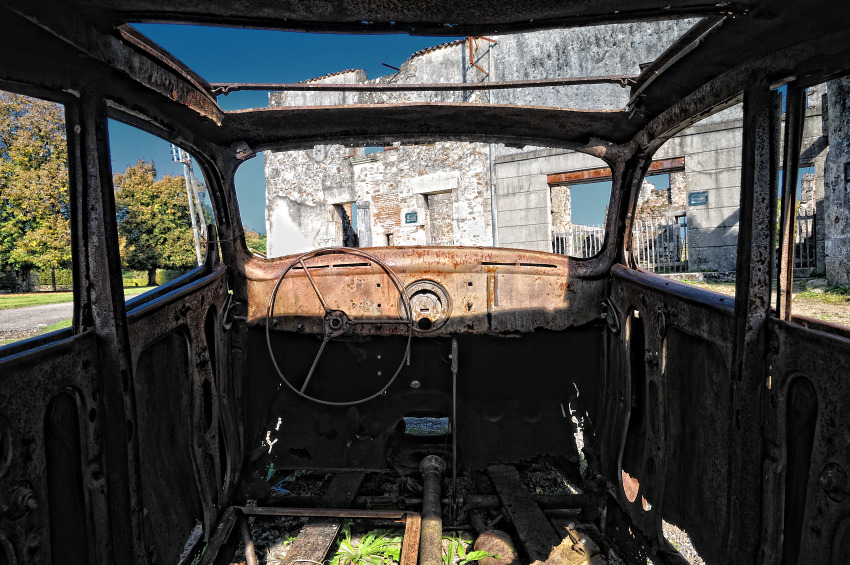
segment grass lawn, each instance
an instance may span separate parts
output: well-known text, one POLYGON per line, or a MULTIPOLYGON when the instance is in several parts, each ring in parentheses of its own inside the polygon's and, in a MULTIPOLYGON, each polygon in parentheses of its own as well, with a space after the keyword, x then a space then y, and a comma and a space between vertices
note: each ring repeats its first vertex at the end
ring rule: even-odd
MULTIPOLYGON (((38 293, 14 294, 6 294, 0 295, 0 310, 25 307, 29 306, 53 304, 71 302, 73 299, 73 292, 40 292, 38 293)), ((126 298, 145 292, 156 287, 124 287, 124 293, 126 298)))

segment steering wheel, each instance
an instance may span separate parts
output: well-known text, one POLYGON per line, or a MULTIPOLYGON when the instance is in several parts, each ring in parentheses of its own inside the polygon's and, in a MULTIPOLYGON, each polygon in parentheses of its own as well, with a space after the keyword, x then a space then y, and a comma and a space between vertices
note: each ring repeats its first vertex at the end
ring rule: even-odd
POLYGON ((395 380, 409 357, 413 328, 410 302, 402 284, 395 272, 381 260, 370 254, 358 249, 342 247, 328 247, 307 252, 295 258, 284 270, 278 279, 269 300, 265 325, 267 346, 274 367, 283 383, 299 396, 320 404, 336 406, 347 406, 362 403, 375 398, 384 393, 395 380), (408 336, 404 354, 395 372, 384 386, 374 394, 354 401, 337 402, 320 399, 305 393, 320 359, 329 341, 343 335, 356 325, 382 325, 384 324, 399 324, 408 326, 408 336), (300 389, 294 386, 283 373, 278 363, 271 343, 270 328, 277 294, 284 278, 296 265, 300 265, 307 277, 324 311, 323 322, 323 340, 300 389), (400 296, 405 318, 393 319, 352 319, 344 311, 330 307, 320 291, 305 262, 306 259, 333 254, 350 255, 366 259, 378 265, 393 283, 400 296))

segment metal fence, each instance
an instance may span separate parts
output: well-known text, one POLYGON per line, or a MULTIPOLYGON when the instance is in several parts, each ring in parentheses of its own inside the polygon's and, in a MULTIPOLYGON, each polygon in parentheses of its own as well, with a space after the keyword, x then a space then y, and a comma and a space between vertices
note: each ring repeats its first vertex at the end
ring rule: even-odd
POLYGON ((596 255, 601 249, 605 235, 605 231, 603 227, 599 226, 589 226, 572 224, 568 226, 566 231, 556 232, 553 233, 553 252, 564 255, 581 258, 587 258, 596 255))
MULTIPOLYGON (((657 272, 684 272, 688 270, 688 221, 686 215, 675 218, 660 218, 635 221, 632 236, 632 253, 638 266, 646 270, 657 272)), ((566 231, 554 232, 552 242, 553 252, 579 258, 590 258, 600 251, 605 238, 604 228, 600 226, 575 225, 567 226, 566 231)), ((798 216, 795 237, 795 268, 816 268, 817 258, 817 234, 815 213, 802 211, 798 216)))
POLYGON ((633 227, 632 240, 632 254, 638 266, 644 269, 655 272, 683 272, 688 270, 688 225, 686 215, 676 218, 660 218, 641 220, 636 220, 633 227))
MULTIPOLYGON (((687 232, 687 217, 665 218, 635 221, 632 248, 636 263, 642 268, 656 272, 686 272, 688 265, 687 232)), ((605 238, 604 228, 600 226, 589 226, 572 224, 564 231, 553 233, 553 252, 579 258, 586 258, 594 256, 600 251, 605 238)))
POLYGON ((797 223, 795 237, 795 259, 794 264, 795 268, 816 268, 817 259, 816 254, 817 241, 816 228, 816 215, 812 211, 811 213, 803 211, 797 217, 797 223))

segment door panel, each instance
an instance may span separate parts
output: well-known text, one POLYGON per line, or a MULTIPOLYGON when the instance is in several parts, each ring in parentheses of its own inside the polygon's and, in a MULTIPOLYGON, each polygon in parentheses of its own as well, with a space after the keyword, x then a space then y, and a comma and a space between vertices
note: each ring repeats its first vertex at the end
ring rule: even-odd
POLYGON ((222 413, 221 395, 232 397, 229 364, 222 361, 221 352, 227 349, 223 339, 227 334, 218 328, 218 312, 225 308, 228 296, 224 267, 216 267, 211 274, 128 312, 133 360, 136 422, 138 437, 141 500, 145 508, 145 542, 148 552, 163 562, 176 562, 197 523, 201 523, 207 533, 214 527, 221 501, 232 491, 238 463, 238 427, 229 404, 222 413))
POLYGON ((615 317, 625 321, 621 330, 614 332, 618 324, 608 324, 609 369, 602 435, 612 440, 602 454, 608 479, 620 484, 618 499, 623 508, 656 547, 664 548, 661 516, 688 532, 699 554, 707 562, 719 562, 725 549, 720 541, 730 528, 726 497, 733 467, 728 440, 734 420, 730 406, 730 384, 733 325, 732 299, 651 274, 614 266, 611 299, 615 317))
POLYGON ((783 552, 783 563, 846 563, 850 550, 850 482, 847 474, 850 469, 850 414, 850 339, 807 328, 794 323, 771 319, 768 324, 769 349, 766 362, 770 368, 765 423, 766 449, 770 456, 766 462, 765 490, 768 501, 765 517, 770 527, 782 533, 765 551, 776 554, 783 552))
POLYGON ((100 457, 102 452, 101 413, 97 365, 98 356, 94 333, 88 332, 0 360, 0 508, 0 558, 6 563, 88 563, 90 558, 104 558, 97 552, 104 547, 95 541, 105 539, 109 532, 104 473, 100 457))

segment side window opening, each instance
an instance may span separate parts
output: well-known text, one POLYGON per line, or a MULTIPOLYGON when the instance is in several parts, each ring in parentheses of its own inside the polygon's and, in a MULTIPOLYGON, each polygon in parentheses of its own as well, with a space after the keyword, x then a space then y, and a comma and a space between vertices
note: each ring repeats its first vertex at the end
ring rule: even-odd
POLYGON ((70 327, 73 310, 73 282, 71 248, 70 203, 65 110, 62 104, 0 90, 0 346, 70 327))
MULTIPOLYGON (((847 162, 848 133, 846 128, 848 108, 847 93, 850 88, 850 77, 846 76, 806 88, 801 94, 801 115, 800 148, 791 148, 791 153, 786 154, 784 144, 779 178, 776 237, 776 262, 777 282, 772 302, 780 318, 793 321, 798 316, 849 328, 850 324, 850 275, 847 268, 848 249, 846 228, 850 214, 847 204, 847 184, 850 179, 850 166, 847 162), (796 181, 788 195, 783 194, 786 173, 796 165, 796 181), (789 229, 787 249, 782 242, 783 219, 789 229), (793 204, 784 213, 782 200, 786 195, 793 204)), ((783 133, 793 112, 793 95, 790 86, 778 89, 783 95, 783 133)))
POLYGON ((214 217, 205 186, 195 175, 197 165, 186 151, 147 133, 111 119, 109 125, 116 210, 125 294, 127 299, 150 290, 182 275, 202 264, 206 251, 206 240, 213 235, 208 232, 208 224, 214 223, 214 217))
POLYGON ((642 269, 682 279, 725 293, 734 293, 734 273, 736 265, 740 201, 742 128, 742 105, 738 104, 683 130, 664 144, 655 155, 638 194, 631 237, 631 253, 634 264, 642 269), (687 277, 676 273, 690 273, 687 277))

